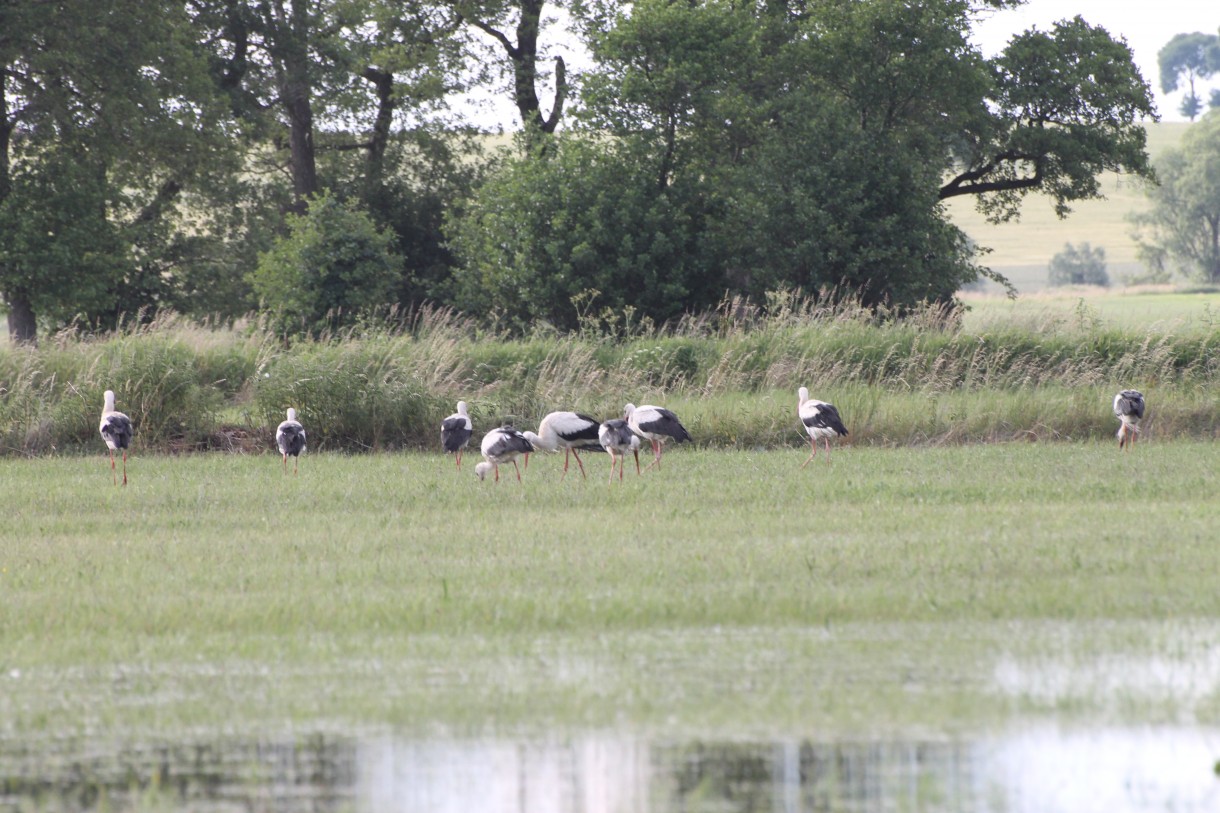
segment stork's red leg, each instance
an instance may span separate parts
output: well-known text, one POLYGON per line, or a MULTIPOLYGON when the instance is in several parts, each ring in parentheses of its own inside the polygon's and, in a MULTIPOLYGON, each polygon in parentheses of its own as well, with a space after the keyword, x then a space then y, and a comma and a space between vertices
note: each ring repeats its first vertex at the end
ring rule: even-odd
MULTIPOLYGON (((639 453, 638 449, 633 449, 633 453, 634 455, 637 468, 637 475, 640 475, 642 473, 640 468, 639 457, 639 453)), ((621 475, 621 468, 620 473, 621 475)))
POLYGON ((125 448, 122 455, 123 461, 123 486, 127 485, 126 463, 127 457, 127 453, 125 448))
POLYGON ((521 474, 520 469, 517 465, 517 461, 514 459, 513 461, 516 471, 519 482, 521 482, 521 474))
POLYGON ((110 457, 110 461, 112 465, 112 480, 115 486, 118 484, 117 479, 116 466, 113 449, 109 450, 110 457))
POLYGON ((456 454, 456 467, 460 472, 462 453, 463 449, 459 448, 456 454))
POLYGON ((816 443, 816 439, 811 436, 810 439, 812 449, 811 454, 802 465, 802 469, 806 467, 814 458, 816 455, 817 448, 816 443))
POLYGON ((578 454, 577 450, 573 449, 570 451, 577 461, 579 467, 582 474, 582 478, 587 479, 587 474, 583 468, 583 464, 578 454))

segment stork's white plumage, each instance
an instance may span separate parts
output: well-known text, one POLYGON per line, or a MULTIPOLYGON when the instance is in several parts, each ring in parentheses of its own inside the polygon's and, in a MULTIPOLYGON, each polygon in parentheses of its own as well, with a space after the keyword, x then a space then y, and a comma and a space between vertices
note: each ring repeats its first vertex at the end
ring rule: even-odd
POLYGON ((1138 425, 1145 412, 1145 401, 1142 393, 1135 390, 1123 390, 1115 396, 1113 404, 1114 415, 1120 420, 1120 425, 1117 435, 1121 450, 1129 444, 1133 446, 1140 430, 1138 425))
POLYGON ((691 441, 691 436, 673 412, 667 409, 651 405, 636 406, 629 403, 624 407, 624 418, 633 432, 641 438, 650 441, 654 455, 654 461, 648 468, 656 466, 659 470, 663 444, 672 439, 676 442, 691 441))
POLYGON ((462 454, 472 435, 472 423, 467 411, 467 404, 463 401, 458 401, 456 406, 457 412, 449 416, 442 422, 441 429, 442 445, 446 453, 456 453, 456 466, 460 470, 462 454))
MULTIPOLYGON (((587 477, 578 453, 579 449, 600 451, 602 447, 598 440, 599 422, 590 416, 570 411, 558 411, 547 414, 540 423, 537 433, 529 432, 522 433, 537 451, 556 452, 561 448, 565 450, 564 478, 569 468, 569 454, 575 456, 583 477, 587 477)), ((529 453, 524 457, 528 468, 529 453)))
POLYGON ((848 432, 841 419, 836 407, 826 402, 810 398, 807 387, 800 387, 798 391, 798 415, 810 439, 811 447, 811 454, 802 465, 803 469, 816 456, 818 439, 822 439, 825 445, 827 462, 831 461, 829 440, 838 436, 846 436, 848 432))
POLYGON ((306 449, 306 434, 302 424, 297 421, 295 408, 287 408, 286 419, 278 425, 276 433, 276 444, 282 455, 284 466, 284 472, 286 473, 287 456, 294 456, 294 475, 296 474, 300 454, 306 449))
POLYGON ((521 432, 510 426, 504 426, 490 431, 483 438, 481 444, 481 452, 485 460, 476 466, 475 472, 481 481, 489 471, 494 471, 496 483, 499 478, 498 473, 499 465, 511 461, 516 469, 518 480, 521 480, 520 470, 516 462, 516 457, 533 451, 532 445, 521 432))
POLYGON ((625 465, 625 454, 629 451, 634 454, 637 468, 637 474, 640 474, 639 453, 641 442, 640 437, 634 433, 625 419, 610 419, 600 425, 598 438, 601 445, 611 456, 612 464, 608 480, 611 483, 617 459, 619 465, 620 481, 623 477, 623 469, 625 465))
POLYGON ((99 431, 110 452, 110 460, 112 467, 112 479, 117 486, 116 464, 114 454, 116 450, 122 450, 123 474, 123 485, 127 485, 126 463, 127 453, 133 433, 131 420, 127 415, 115 409, 115 393, 107 389, 104 394, 104 405, 100 422, 99 431))

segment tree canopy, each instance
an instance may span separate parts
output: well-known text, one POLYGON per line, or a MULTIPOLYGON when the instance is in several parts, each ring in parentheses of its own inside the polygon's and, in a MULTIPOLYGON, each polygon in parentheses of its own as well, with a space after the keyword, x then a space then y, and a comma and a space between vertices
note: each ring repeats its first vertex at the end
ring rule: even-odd
MULTIPOLYGON (((271 300, 265 281, 303 257, 307 233, 326 246, 334 235, 308 211, 321 200, 337 223, 363 212, 359 229, 395 267, 345 284, 362 289, 325 303, 417 305, 427 300, 493 316, 522 329, 539 320, 571 328, 582 307, 629 309, 659 321, 711 306, 728 293, 758 299, 779 288, 838 289, 871 304, 900 308, 925 300, 945 301, 986 271, 969 240, 948 220, 943 201, 967 194, 995 221, 1016 217, 1028 194, 1045 194, 1062 216, 1076 201, 1099 197, 1099 172, 1150 176, 1141 121, 1154 118, 1150 94, 1124 43, 1078 17, 1017 36, 996 58, 986 58, 969 41, 977 12, 1019 4, 1014 0, 690 0, 551 0, 272 0, 120 0, 113 2, 0 3, 0 288, 12 336, 21 341, 70 320, 104 328, 124 314, 163 308, 231 316, 271 300), (462 93, 502 80, 525 138, 497 157, 479 157, 471 125, 455 112, 462 93), (547 15, 561 9, 570 15, 594 62, 579 74, 547 56, 547 15)), ((317 325, 316 308, 296 321, 317 325)))
POLYGON ((1175 269, 1187 276, 1209 284, 1220 283, 1220 111, 1212 111, 1185 133, 1180 148, 1165 151, 1156 166, 1159 183, 1148 188, 1153 208, 1133 219, 1139 230, 1141 259, 1154 270, 1175 269))

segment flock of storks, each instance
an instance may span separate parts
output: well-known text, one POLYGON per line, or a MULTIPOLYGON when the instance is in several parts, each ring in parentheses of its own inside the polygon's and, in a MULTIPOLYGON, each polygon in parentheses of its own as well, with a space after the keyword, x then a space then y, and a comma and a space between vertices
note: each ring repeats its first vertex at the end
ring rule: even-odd
MULTIPOLYGON (((541 420, 537 432, 519 431, 508 423, 485 433, 479 448, 484 459, 474 469, 481 481, 490 471, 498 483, 500 464, 513 463, 519 482, 522 476, 516 458, 523 455, 527 469, 529 455, 537 451, 556 452, 561 448, 565 451, 564 477, 568 470, 570 456, 575 458, 582 474, 587 478, 578 451, 583 450, 605 451, 611 456, 610 483, 617 467, 621 481, 627 452, 633 453, 640 474, 639 453, 643 440, 649 441, 655 458, 648 468, 660 467, 663 445, 671 440, 679 443, 692 438, 673 411, 653 405, 625 405, 623 417, 601 421, 578 412, 560 411, 550 413, 541 420)), ((823 441, 829 463, 830 439, 849 434, 835 405, 809 397, 807 387, 799 387, 797 414, 810 440, 811 454, 802 465, 803 469, 817 455, 819 439, 823 441)), ((99 432, 110 451, 113 482, 118 485, 115 451, 122 451, 123 485, 127 484, 126 459, 133 433, 131 418, 115 409, 115 392, 106 390, 99 432)), ((1113 410, 1120 423, 1117 435, 1120 450, 1134 444, 1145 409, 1144 396, 1139 391, 1126 389, 1114 396, 1113 410)), ((462 453, 473 435, 473 425, 464 401, 457 402, 457 411, 440 424, 443 451, 456 454, 456 465, 460 471, 462 453)), ((290 408, 276 432, 276 445, 282 456, 285 474, 288 456, 294 459, 294 475, 306 442, 306 431, 296 417, 296 409, 290 408)))

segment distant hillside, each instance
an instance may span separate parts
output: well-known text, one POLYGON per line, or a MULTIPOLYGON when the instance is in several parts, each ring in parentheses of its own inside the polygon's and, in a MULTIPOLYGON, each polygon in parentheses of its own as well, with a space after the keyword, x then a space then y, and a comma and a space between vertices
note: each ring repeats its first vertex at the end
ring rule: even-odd
MULTIPOLYGON (((1146 208, 1147 203, 1138 181, 1110 174, 1102 180, 1106 199, 1077 204, 1066 220, 1056 218, 1049 198, 1033 195, 1025 201, 1020 221, 997 226, 988 223, 974 209, 973 199, 963 197, 948 201, 951 218, 977 243, 994 249, 982 262, 1004 274, 1023 292, 1046 288, 1048 263, 1068 243, 1087 243, 1105 249, 1109 275, 1117 283, 1122 275, 1140 273, 1142 269, 1136 259, 1136 244, 1130 235, 1131 228, 1126 218, 1128 214, 1146 208)), ((1190 123, 1156 123, 1148 125, 1149 154, 1155 159, 1164 150, 1179 143, 1190 123)))

